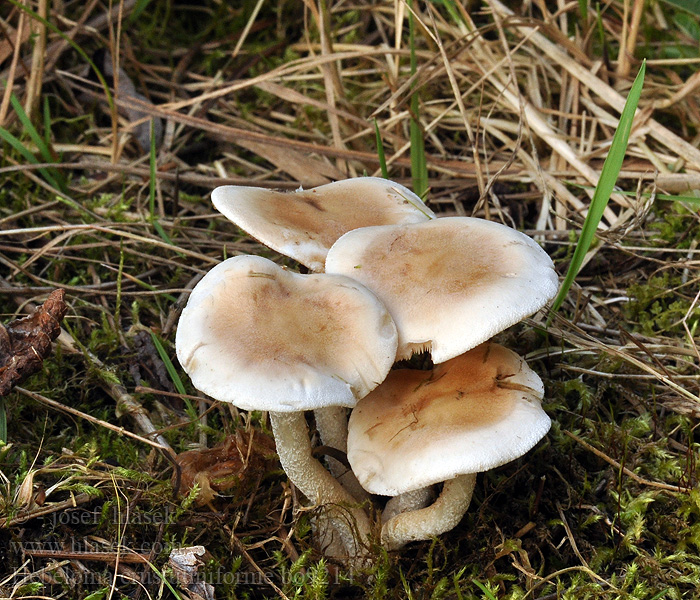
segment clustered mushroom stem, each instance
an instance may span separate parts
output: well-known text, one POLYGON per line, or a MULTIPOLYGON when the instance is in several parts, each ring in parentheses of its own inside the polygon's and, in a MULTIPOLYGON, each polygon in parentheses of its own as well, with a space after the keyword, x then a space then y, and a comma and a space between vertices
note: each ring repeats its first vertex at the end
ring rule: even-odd
POLYGON ((382 523, 385 523, 399 514, 426 508, 434 497, 432 487, 428 486, 413 491, 405 492, 391 498, 386 504, 381 516, 382 523))
MULTIPOLYGON (((346 408, 341 406, 329 406, 313 410, 316 426, 323 444, 345 453, 347 452, 347 415, 346 408)), ((329 458, 328 461, 329 468, 332 474, 337 477, 348 469, 334 458, 329 458)))
POLYGON ((281 465, 291 482, 312 502, 331 510, 328 505, 335 506, 333 514, 329 516, 329 520, 338 533, 350 558, 361 556, 366 553, 364 547, 370 534, 370 521, 364 510, 356 507, 358 501, 312 456, 308 430, 303 412, 271 412, 269 413, 281 465))
POLYGON ((459 476, 444 483, 442 493, 432 505, 422 509, 398 514, 386 522, 382 527, 381 540, 384 546, 389 550, 395 550, 412 541, 429 539, 450 530, 457 525, 464 515, 469 506, 476 481, 476 473, 459 476))
MULTIPOLYGON (((333 448, 347 454, 347 408, 339 406, 329 406, 313 410, 314 414, 316 425, 322 444, 333 448)), ((327 461, 330 472, 355 499, 360 502, 367 500, 369 496, 357 479, 351 469, 332 457, 328 457, 327 461)))

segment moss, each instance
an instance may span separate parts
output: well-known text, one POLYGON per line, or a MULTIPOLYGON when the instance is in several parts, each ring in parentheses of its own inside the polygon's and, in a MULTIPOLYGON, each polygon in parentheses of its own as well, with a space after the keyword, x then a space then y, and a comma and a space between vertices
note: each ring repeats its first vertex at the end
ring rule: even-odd
POLYGON ((623 311, 625 316, 636 331, 648 336, 669 335, 684 336, 684 330, 682 322, 688 313, 688 324, 694 328, 700 316, 700 307, 696 307, 689 313, 691 306, 692 298, 679 295, 678 291, 686 286, 681 275, 673 275, 667 271, 659 275, 653 276, 643 283, 633 283, 628 290, 630 301, 623 305, 623 311))

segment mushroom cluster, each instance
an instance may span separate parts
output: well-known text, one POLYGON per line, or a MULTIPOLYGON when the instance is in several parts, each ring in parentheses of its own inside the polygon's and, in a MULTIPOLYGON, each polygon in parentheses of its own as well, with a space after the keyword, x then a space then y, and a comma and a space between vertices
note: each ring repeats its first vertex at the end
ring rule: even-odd
POLYGON ((196 387, 212 397, 244 409, 269 411, 280 461, 290 480, 311 503, 324 508, 321 528, 325 545, 352 560, 364 556, 373 529, 368 508, 369 494, 394 497, 385 506, 380 539, 389 550, 448 531, 458 523, 469 505, 476 474, 522 456, 544 436, 551 423, 539 404, 544 394, 541 380, 518 355, 488 340, 543 307, 555 294, 559 283, 550 258, 532 239, 504 225, 468 217, 436 217, 417 195, 395 182, 367 177, 333 183, 305 191, 282 193, 256 188, 223 186, 211 193, 214 205, 233 222, 266 245, 308 267, 310 274, 295 273, 259 256, 235 256, 216 266, 195 286, 178 325, 176 344, 178 359, 196 387), (352 471, 331 457, 327 468, 313 457, 305 413, 312 409, 323 444, 347 455, 352 471), (391 369, 395 362, 422 351, 431 353, 433 370, 391 369), (444 483, 439 497, 430 505, 433 484, 444 483))

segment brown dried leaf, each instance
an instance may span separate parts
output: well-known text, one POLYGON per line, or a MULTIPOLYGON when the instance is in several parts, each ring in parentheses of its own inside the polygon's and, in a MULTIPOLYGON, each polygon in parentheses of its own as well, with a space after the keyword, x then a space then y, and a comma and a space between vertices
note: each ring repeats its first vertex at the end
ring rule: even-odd
POLYGON ((196 500, 197 505, 205 505, 212 501, 217 493, 234 490, 240 494, 255 483, 259 476, 264 474, 276 465, 275 444, 269 436, 254 430, 250 432, 239 432, 226 438, 224 442, 210 449, 189 451, 179 454, 176 460, 181 469, 180 478, 180 495, 187 495, 197 483, 201 490, 196 500))
POLYGON ((60 289, 52 292, 42 306, 31 315, 11 322, 6 325, 0 324, 0 396, 8 395, 13 387, 40 369, 45 358, 50 354, 52 341, 60 335, 60 323, 67 311, 67 306, 64 300, 65 291, 60 289))
MULTIPOLYGON (((144 95, 137 91, 133 82, 122 68, 118 68, 116 79, 115 77, 114 64, 111 53, 105 49, 97 49, 92 58, 94 63, 102 72, 110 85, 115 91, 118 112, 128 120, 131 132, 143 152, 149 152, 151 144, 151 120, 153 120, 154 135, 156 148, 160 146, 163 138, 163 124, 161 119, 152 117, 142 109, 154 106, 144 95)), ((91 68, 89 78, 98 83, 97 76, 91 68)))
POLYGON ((0 42, 0 65, 2 65, 6 59, 13 55, 15 46, 18 42, 18 37, 19 37, 19 42, 21 46, 28 40, 31 33, 31 27, 25 25, 22 30, 19 36, 17 35, 17 30, 10 27, 5 24, 7 28, 5 35, 5 39, 0 42))
POLYGON ((334 180, 344 180, 347 176, 332 164, 321 159, 302 153, 290 148, 283 148, 247 140, 238 139, 235 143, 253 152, 272 163, 278 168, 291 176, 305 187, 313 187, 329 183, 334 180))
POLYGON ((34 478, 37 471, 33 469, 30 469, 16 493, 15 500, 16 507, 22 508, 30 506, 33 498, 34 478))

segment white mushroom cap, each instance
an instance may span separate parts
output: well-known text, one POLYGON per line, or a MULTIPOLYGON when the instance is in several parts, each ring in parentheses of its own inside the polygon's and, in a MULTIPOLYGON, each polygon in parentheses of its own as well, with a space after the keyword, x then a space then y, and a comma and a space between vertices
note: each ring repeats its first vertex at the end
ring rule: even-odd
POLYGON ((212 193, 212 202, 218 210, 242 229, 269 247, 296 260, 316 272, 323 271, 326 255, 333 243, 346 232, 365 226, 420 222, 435 217, 416 194, 398 183, 376 177, 362 177, 335 182, 310 189, 287 193, 252 187, 224 186, 216 188, 212 193))
POLYGON ((195 287, 181 316, 176 334, 176 347, 178 359, 196 387, 214 398, 249 410, 298 411, 336 405, 351 407, 384 379, 393 362, 397 341, 396 328, 386 310, 373 294, 352 279, 336 275, 300 275, 286 270, 266 259, 254 256, 237 256, 215 266, 195 287))
POLYGON ((485 471, 506 463, 524 454, 544 436, 550 427, 550 419, 542 409, 543 386, 540 379, 517 354, 497 344, 486 343, 461 356, 439 365, 431 371, 393 370, 381 386, 358 403, 351 413, 348 435, 348 459, 360 483, 371 493, 394 496, 466 474, 485 471))
POLYGON ((416 224, 370 227, 351 231, 339 239, 328 252, 326 272, 343 274, 359 281, 374 292, 387 307, 399 330, 398 359, 408 358, 415 351, 430 350, 434 362, 439 363, 462 354, 543 307, 558 291, 558 279, 551 259, 535 241, 520 232, 498 223, 467 217, 447 217, 416 224))

